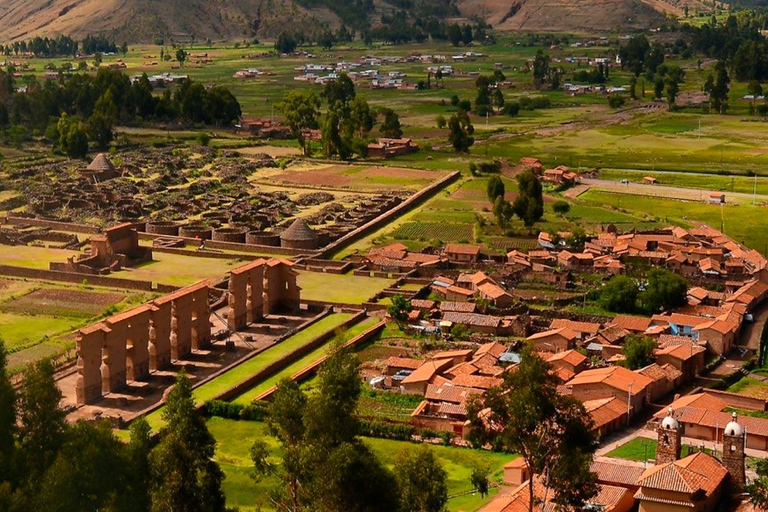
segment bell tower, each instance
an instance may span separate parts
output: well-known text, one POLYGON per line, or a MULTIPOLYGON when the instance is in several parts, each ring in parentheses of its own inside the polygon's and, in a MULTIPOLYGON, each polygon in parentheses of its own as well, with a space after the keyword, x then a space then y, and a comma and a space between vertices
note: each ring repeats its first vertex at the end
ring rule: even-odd
POLYGON ((745 475, 745 461, 746 431, 738 422, 738 417, 735 411, 732 416, 732 421, 727 424, 723 432, 723 453, 722 460, 723 464, 730 474, 734 489, 737 492, 741 491, 746 482, 745 475))
POLYGON ((658 440, 656 454, 656 464, 660 464, 677 461, 680 458, 682 445, 681 442, 681 429, 679 423, 673 416, 673 410, 670 406, 668 410, 668 415, 661 421, 657 430, 658 440))

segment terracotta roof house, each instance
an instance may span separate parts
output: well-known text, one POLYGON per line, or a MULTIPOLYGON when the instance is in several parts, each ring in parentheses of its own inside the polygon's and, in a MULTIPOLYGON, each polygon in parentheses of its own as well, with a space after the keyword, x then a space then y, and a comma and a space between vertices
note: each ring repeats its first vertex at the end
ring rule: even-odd
POLYGON ((318 235, 310 227, 304 219, 298 218, 284 231, 280 234, 281 247, 297 249, 304 249, 313 250, 318 248, 318 235))
POLYGON ((457 244, 447 244, 442 252, 450 262, 459 264, 466 263, 475 263, 479 260, 481 247, 477 245, 457 244))
POLYGON ((583 405, 590 416, 594 424, 594 430, 600 439, 619 429, 624 428, 627 424, 627 408, 625 403, 614 397, 586 401, 583 405))
POLYGON ((609 323, 612 325, 616 325, 634 333, 643 333, 651 326, 652 322, 650 318, 626 315, 618 315, 609 323))
POLYGON ((608 366, 610 367, 586 370, 575 376, 566 386, 574 397, 584 401, 602 398, 616 397, 626 404, 629 403, 633 409, 632 414, 639 412, 648 403, 650 387, 653 381, 644 375, 620 366, 608 366))
POLYGON ((527 341, 532 344, 534 350, 540 352, 560 352, 568 350, 574 347, 576 341, 579 337, 578 333, 568 328, 563 328, 553 329, 535 334, 528 337, 527 341))
POLYGON ((649 467, 638 480, 639 488, 635 496, 639 503, 639 512, 649 512, 657 510, 682 511, 711 511, 720 503, 728 475, 728 471, 719 460, 703 452, 698 452, 682 459, 649 467))
POLYGON ((434 360, 451 359, 452 361, 452 367, 460 363, 468 361, 472 355, 472 349, 456 349, 458 350, 441 351, 434 354, 430 359, 434 360))
POLYGON ((570 380, 570 378, 586 369, 588 360, 587 357, 575 350, 572 349, 556 353, 548 357, 547 360, 555 368, 567 370, 570 374, 569 378, 564 380, 570 380))
POLYGON ((393 357, 388 358, 385 362, 385 375, 393 375, 399 371, 406 370, 413 371, 420 367, 425 362, 422 360, 418 360, 410 358, 398 357, 393 357))
POLYGON ((502 288, 494 283, 490 282, 486 282, 477 286, 477 293, 481 299, 489 301, 498 308, 503 309, 511 307, 515 302, 514 297, 508 293, 502 288))
POLYGON ((580 338, 585 338, 596 335, 600 330, 600 324, 589 322, 582 322, 565 319, 553 319, 550 325, 550 329, 567 328, 578 333, 580 338))
POLYGON ((435 378, 453 365, 453 359, 447 358, 448 359, 432 360, 428 361, 421 365, 401 382, 401 389, 404 394, 418 394, 423 395, 426 391, 428 385, 435 382, 435 378))
POLYGON ((477 306, 475 303, 468 302, 464 302, 442 301, 439 306, 440 311, 445 312, 475 313, 477 306))
POLYGON ((494 316, 473 313, 445 312, 443 315, 443 322, 462 325, 474 332, 481 332, 489 334, 499 334, 502 326, 502 318, 494 316))
MULTIPOLYGON (((662 348, 654 349, 654 355, 658 364, 663 366, 668 364, 673 366, 680 371, 683 382, 688 382, 694 379, 703 369, 705 365, 705 357, 706 349, 698 345, 691 340, 691 344, 667 344, 662 348)), ((669 335, 662 335, 659 339, 663 338, 669 335)))
POLYGON ((622 487, 635 491, 639 488, 637 482, 645 469, 642 465, 636 465, 625 463, 602 461, 594 460, 591 465, 590 470, 596 474, 598 483, 622 487))

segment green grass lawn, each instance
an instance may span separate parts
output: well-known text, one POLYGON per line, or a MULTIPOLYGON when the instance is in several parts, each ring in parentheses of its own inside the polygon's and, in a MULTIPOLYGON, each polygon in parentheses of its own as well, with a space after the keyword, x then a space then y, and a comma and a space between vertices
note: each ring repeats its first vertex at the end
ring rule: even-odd
POLYGON ((326 273, 299 271, 298 284, 301 288, 301 299, 316 300, 352 304, 362 304, 387 287, 393 285, 394 279, 377 278, 357 276, 350 274, 342 275, 326 273))
POLYGON ((79 252, 75 251, 42 247, 26 246, 14 246, 0 245, 0 264, 5 265, 37 269, 48 270, 50 262, 66 262, 67 258, 80 254, 79 252))
POLYGON ((609 457, 638 461, 651 460, 655 458, 656 452, 657 442, 652 439, 637 437, 606 454, 609 457))
POLYGON ((8 350, 12 352, 38 343, 44 338, 70 331, 77 326, 83 324, 82 320, 69 317, 56 317, 45 315, 31 315, 7 313, 0 312, 0 338, 6 343, 8 350))
POLYGON ((729 387, 727 391, 760 398, 768 398, 768 383, 749 377, 744 377, 729 387))
MULTIPOLYGON (((265 499, 267 492, 277 484, 275 477, 268 477, 255 484, 251 477, 252 469, 248 451, 256 439, 264 440, 268 446, 274 463, 279 461, 279 447, 275 439, 267 435, 265 423, 227 420, 219 418, 210 418, 208 422, 208 428, 217 440, 216 459, 226 475, 223 486, 227 499, 227 505, 231 507, 236 506, 243 510, 254 511, 259 504, 266 510, 273 510, 265 499)), ((504 465, 515 456, 485 451, 439 446, 430 447, 448 474, 448 495, 472 489, 469 479, 472 469, 479 465, 490 466, 494 479, 501 477, 504 465)), ((387 466, 394 469, 394 460, 404 447, 416 447, 408 442, 365 438, 364 441, 387 466)), ((450 500, 447 506, 448 512, 457 512, 461 510, 471 512, 483 505, 489 498, 481 499, 479 495, 469 495, 450 500)))
POLYGON ((232 401, 235 403, 246 405, 250 403, 261 394, 276 385, 284 378, 289 377, 325 356, 334 345, 336 343, 344 343, 357 336, 369 328, 378 323, 379 319, 372 317, 368 317, 357 324, 339 333, 323 345, 290 365, 283 370, 263 381, 253 388, 247 391, 232 401))
MULTIPOLYGON (((329 315, 274 346, 194 390, 193 395, 196 403, 200 404, 212 399, 220 393, 245 380, 251 375, 300 347, 305 345, 321 334, 333 330, 350 318, 352 314, 340 313, 329 315)), ((162 415, 163 407, 146 416, 153 430, 162 426, 162 415)))
POLYGON ((161 253, 154 253, 152 262, 145 263, 138 266, 124 269, 110 275, 121 278, 154 282, 175 286, 185 286, 209 278, 221 278, 230 270, 245 263, 236 259, 228 260, 213 258, 201 258, 177 254, 161 253))

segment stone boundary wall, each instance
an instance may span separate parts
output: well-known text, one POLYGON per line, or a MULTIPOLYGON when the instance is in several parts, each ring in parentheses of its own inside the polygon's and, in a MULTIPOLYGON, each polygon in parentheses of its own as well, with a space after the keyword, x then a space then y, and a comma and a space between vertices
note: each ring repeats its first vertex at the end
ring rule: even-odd
MULTIPOLYGON (((360 311, 352 317, 333 329, 319 335, 303 346, 298 348, 271 364, 264 367, 243 381, 220 393, 211 399, 216 400, 228 401, 240 395, 253 387, 261 381, 272 376, 321 346, 335 335, 336 331, 342 329, 346 329, 359 322, 368 315, 363 311, 360 311)), ((296 329, 291 335, 298 333, 296 329)), ((288 337, 281 337, 281 341, 288 337)), ((241 363, 246 361, 242 359, 241 363)), ((306 328, 306 325, 301 327, 306 328)))
POLYGON ((334 242, 321 249, 318 254, 318 257, 326 257, 330 254, 358 240, 387 222, 392 218, 399 216, 423 202, 431 197, 445 186, 457 180, 461 174, 459 170, 452 172, 409 197, 398 205, 361 226, 343 236, 334 242))
MULTIPOLYGON (((387 322, 383 320, 344 344, 344 348, 353 347, 363 343, 367 341, 383 330, 387 322)), ((301 382, 317 372, 320 366, 327 360, 328 356, 324 356, 319 360, 314 362, 291 376, 291 380, 297 382, 301 382)), ((278 387, 274 386, 258 396, 254 401, 261 401, 268 400, 272 396, 278 387)))
POLYGON ((401 278, 405 276, 405 274, 396 272, 379 271, 364 269, 358 269, 353 272, 353 276, 383 278, 396 280, 401 278))
POLYGON ((171 287, 168 285, 155 284, 151 282, 78 273, 51 270, 33 269, 4 265, 0 265, 0 275, 25 278, 81 284, 85 281, 90 285, 133 290, 146 291, 175 291, 179 287, 171 287))
POLYGON ((330 307, 359 311, 363 306, 359 304, 344 303, 315 300, 302 299, 301 302, 310 306, 319 307, 330 307))
POLYGON ((768 400, 720 390, 698 388, 692 391, 692 393, 705 392, 714 396, 726 402, 728 406, 740 409, 746 409, 764 412, 768 409, 768 400))
MULTIPOLYGON (((239 259, 244 260, 251 260, 259 256, 252 254, 246 254, 220 253, 203 251, 199 251, 195 249, 190 249, 167 247, 152 247, 153 253, 165 253, 182 255, 187 256, 217 259, 235 260, 239 259)), ((209 246, 210 242, 206 241, 206 246, 209 246)))
POLYGON ((8 216, 6 220, 8 224, 15 225, 30 225, 44 227, 59 230, 72 231, 80 233, 99 234, 102 232, 102 228, 97 226, 66 222, 43 219, 12 216, 8 216))
POLYGON ((612 317, 597 315, 591 315, 566 311, 553 309, 548 309, 546 310, 538 310, 534 312, 536 316, 551 319, 566 319, 575 321, 597 323, 604 324, 611 321, 612 317))
MULTIPOLYGON (((244 243, 226 242, 210 240, 206 240, 205 243, 208 248, 238 251, 249 253, 254 253, 257 255, 280 255, 297 256, 310 254, 314 254, 314 251, 295 249, 284 247, 261 245, 256 245, 244 243)), ((172 235, 158 235, 141 231, 139 234, 140 239, 147 240, 153 240, 159 238, 167 238, 172 235)), ((188 243, 195 244, 199 244, 200 240, 195 238, 191 238, 176 236, 172 238, 183 240, 188 243)))

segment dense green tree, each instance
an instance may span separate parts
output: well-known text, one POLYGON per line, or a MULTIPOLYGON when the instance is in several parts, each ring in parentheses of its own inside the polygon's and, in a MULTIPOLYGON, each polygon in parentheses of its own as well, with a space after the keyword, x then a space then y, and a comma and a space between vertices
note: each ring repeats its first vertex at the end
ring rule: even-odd
POLYGON ((392 298, 390 303, 387 308, 387 312, 398 325, 401 326, 407 321, 408 315, 412 310, 411 301, 401 294, 395 294, 392 298))
POLYGON ((494 106, 501 111, 505 104, 505 99, 502 91, 498 88, 496 88, 493 93, 493 98, 492 98, 494 106))
MULTIPOLYGON (((597 493, 596 475, 589 470, 597 443, 592 428, 591 418, 580 401, 570 396, 561 395, 557 390, 559 383, 550 364, 534 353, 529 345, 521 351, 521 361, 514 372, 505 372, 502 385, 489 389, 484 398, 473 398, 467 407, 471 425, 470 439, 477 446, 489 444, 510 453, 519 453, 533 474, 546 475, 545 483, 553 492, 553 501, 563 507, 580 509, 586 501, 597 493)), ((528 485, 530 512, 536 508, 533 490, 533 478, 528 485)))
POLYGON ((725 113, 728 107, 728 98, 730 86, 730 78, 727 71, 725 62, 719 60, 715 66, 715 76, 710 74, 707 79, 704 86, 704 91, 709 94, 711 106, 716 111, 721 114, 725 113))
POLYGON ((768 508, 768 459, 764 458, 757 460, 756 467, 756 471, 757 477, 751 481, 745 490, 749 493, 751 502, 758 507, 764 509, 768 508))
POLYGON ((549 67, 550 61, 550 57, 544 53, 540 48, 535 55, 533 66, 533 73, 534 85, 537 89, 541 88, 544 83, 548 78, 550 73, 549 67))
POLYGON ((542 187, 538 178, 532 170, 527 170, 522 173, 517 175, 518 189, 518 194, 512 204, 512 208, 515 214, 523 221, 526 226, 530 227, 542 217, 544 212, 544 207, 542 187))
POLYGON ((663 311, 673 310, 686 304, 686 300, 688 285, 687 281, 681 276, 668 270, 660 268, 654 268, 649 271, 645 288, 640 295, 638 300, 641 305, 643 310, 650 314, 659 313, 663 311))
POLYGON ((114 135, 112 123, 107 117, 97 111, 89 118, 87 129, 89 138, 97 149, 104 150, 108 149, 114 135))
POLYGON ((184 49, 180 48, 178 48, 175 55, 177 61, 179 62, 180 66, 183 66, 185 62, 187 59, 187 53, 184 49))
POLYGON ((588 238, 583 228, 579 226, 573 229, 571 233, 566 237, 565 241, 568 247, 573 250, 578 251, 583 251, 586 242, 588 238))
POLYGON ((570 211, 570 205, 567 201, 563 200, 558 200, 553 203, 552 207, 554 212, 559 215, 562 216, 566 214, 570 211))
POLYGON ((195 411, 191 382, 183 371, 177 377, 175 385, 170 392, 162 415, 165 425, 161 432, 162 438, 149 457, 152 512, 215 512, 225 510, 225 499, 221 486, 224 474, 213 459, 216 441, 207 429, 204 418, 195 411))
POLYGON ((626 359, 624 364, 631 370, 636 370, 645 367, 653 362, 653 352, 656 347, 656 343, 654 339, 649 337, 643 337, 631 334, 626 337, 622 348, 622 352, 626 359))
POLYGON ((279 34, 274 45, 275 48, 278 52, 288 54, 293 53, 298 45, 297 41, 292 35, 285 32, 279 34))
POLYGON ((346 73, 341 73, 337 79, 327 81, 321 93, 321 97, 327 102, 330 107, 339 102, 344 105, 345 105, 354 99, 356 95, 355 87, 353 82, 346 73))
POLYGON ((490 489, 490 468, 486 466, 479 466, 474 468, 471 474, 470 481, 474 489, 476 489, 484 499, 488 494, 490 489))
POLYGON ((282 102, 277 105, 278 110, 283 114, 286 123, 290 130, 293 137, 297 139, 302 149, 305 156, 309 156, 311 152, 311 146, 304 135, 307 130, 316 129, 319 127, 320 110, 320 99, 314 90, 296 90, 288 93, 284 96, 282 102))
POLYGON ((405 447, 398 455, 395 462, 397 469, 397 478, 400 495, 400 512, 443 512, 448 498, 446 479, 447 473, 435 456, 432 449, 426 443, 414 448, 405 447))
POLYGON ((436 119, 436 125, 438 129, 442 129, 446 127, 447 122, 444 116, 442 115, 438 115, 436 119))
POLYGON ((514 213, 512 205, 502 196, 497 196, 494 201, 492 212, 496 218, 498 226, 502 228, 506 227, 512 219, 514 213))
POLYGON ((460 110, 451 117, 448 122, 448 127, 450 131, 448 139, 455 151, 461 153, 468 153, 470 148, 474 143, 474 128, 466 111, 460 110))
POLYGON ((501 177, 497 175, 493 175, 488 181, 486 190, 488 198, 492 203, 496 201, 497 197, 504 197, 505 193, 505 186, 503 181, 501 177))
POLYGON ((281 381, 269 410, 268 421, 270 431, 281 442, 282 464, 273 467, 265 458, 263 446, 255 445, 251 453, 256 468, 262 471, 276 471, 280 473, 281 487, 269 495, 273 504, 283 510, 302 511, 335 512, 341 510, 356 512, 382 512, 396 510, 398 505, 397 482, 392 474, 358 438, 358 422, 354 415, 361 390, 358 359, 346 350, 337 347, 325 362, 318 376, 318 390, 308 398, 295 383, 281 381))
POLYGON ((390 108, 384 108, 379 110, 383 116, 383 120, 379 128, 379 130, 382 136, 393 138, 397 138, 402 137, 403 132, 398 114, 390 108))
POLYGON ((144 416, 134 420, 130 425, 130 441, 127 447, 128 475, 130 491, 123 499, 130 504, 132 510, 147 511, 152 507, 149 494, 151 469, 149 459, 152 449, 151 428, 144 416))
POLYGON ((107 510, 122 511, 138 510, 129 506, 131 501, 127 495, 130 488, 124 447, 112 432, 110 424, 105 421, 95 425, 80 421, 67 432, 66 439, 53 464, 46 472, 41 481, 39 491, 34 497, 35 509, 53 512, 74 512, 107 510))
POLYGON ((645 67, 645 60, 647 55, 650 50, 650 44, 645 35, 639 35, 633 37, 625 44, 620 48, 619 53, 622 69, 627 69, 637 77, 642 73, 645 67))
POLYGON ((62 395, 54 380, 54 365, 48 360, 42 360, 31 367, 25 374, 18 401, 19 427, 19 441, 21 453, 21 459, 24 463, 25 473, 30 481, 38 484, 37 480, 53 463, 59 450, 65 441, 66 426, 65 413, 59 407, 62 395))
POLYGON ((6 481, 13 480, 15 476, 13 469, 15 447, 16 417, 16 394, 9 377, 7 370, 7 353, 4 342, 0 338, 0 483, 6 481))
POLYGON ((627 276, 618 275, 611 278, 603 287, 600 292, 600 299, 603 305, 607 310, 618 313, 632 313, 636 311, 639 292, 638 282, 627 276))

